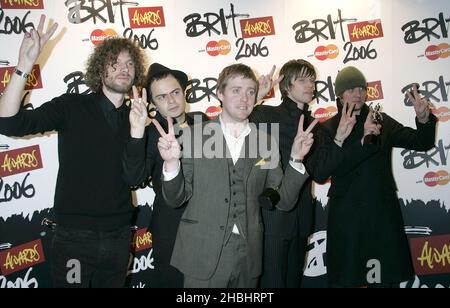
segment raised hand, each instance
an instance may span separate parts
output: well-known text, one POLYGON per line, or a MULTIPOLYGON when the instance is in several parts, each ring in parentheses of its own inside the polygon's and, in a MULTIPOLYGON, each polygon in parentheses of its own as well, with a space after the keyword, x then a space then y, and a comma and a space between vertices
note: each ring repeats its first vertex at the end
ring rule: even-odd
POLYGON ((147 95, 145 87, 142 91, 142 95, 143 96, 139 97, 138 89, 133 85, 133 97, 129 116, 130 126, 130 131, 131 137, 136 138, 141 138, 144 136, 145 128, 147 117, 147 95))
MULTIPOLYGON (((43 29, 45 20, 45 15, 41 15, 40 21, 37 30, 33 29, 28 33, 25 33, 19 52, 18 63, 16 67, 16 70, 26 74, 30 74, 36 61, 44 46, 57 29, 57 23, 53 24, 46 33, 43 33, 43 29)), ((26 75, 18 76, 19 73, 13 76, 7 86, 1 97, 0 95, 0 117, 10 117, 16 114, 20 109, 22 96, 22 92, 27 81, 26 75)))
POLYGON ((335 142, 337 142, 339 146, 341 146, 345 140, 350 134, 352 130, 356 123, 356 116, 352 114, 355 107, 353 103, 349 108, 349 103, 345 102, 344 102, 340 121, 337 129, 335 138, 335 142))
POLYGON ((166 133, 160 124, 156 119, 152 119, 152 122, 155 126, 160 134, 160 137, 157 145, 161 156, 164 161, 165 161, 166 165, 165 167, 168 172, 175 170, 178 166, 178 162, 181 156, 181 149, 180 145, 176 139, 174 131, 173 121, 171 117, 167 117, 168 127, 168 133, 166 133))
POLYGON ((262 99, 269 93, 271 89, 275 86, 282 80, 284 76, 283 75, 279 76, 276 80, 273 80, 273 76, 275 72, 276 67, 275 64, 269 74, 261 76, 258 81, 259 83, 259 87, 257 101, 261 100, 262 99))
POLYGON ((43 31, 46 15, 41 15, 39 23, 37 30, 33 29, 29 32, 25 33, 19 52, 19 62, 18 66, 20 69, 27 70, 27 74, 30 70, 31 72, 32 67, 36 61, 41 52, 43 48, 50 38, 55 32, 59 24, 55 23, 44 33, 43 31))
POLYGON ((291 158, 303 160, 308 153, 314 141, 313 136, 311 132, 314 127, 318 122, 318 119, 316 119, 308 126, 306 130, 303 130, 304 119, 304 115, 301 115, 299 122, 298 131, 293 143, 291 151, 291 158))
POLYGON ((417 85, 414 85, 412 89, 406 93, 408 96, 413 105, 419 122, 424 124, 428 122, 430 113, 430 107, 432 106, 430 100, 420 96, 417 85))

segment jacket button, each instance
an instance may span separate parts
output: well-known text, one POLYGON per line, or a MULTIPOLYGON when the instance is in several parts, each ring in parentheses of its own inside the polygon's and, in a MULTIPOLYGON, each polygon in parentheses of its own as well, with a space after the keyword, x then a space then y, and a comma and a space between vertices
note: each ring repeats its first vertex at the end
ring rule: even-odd
POLYGON ((220 230, 224 230, 225 227, 224 226, 220 226, 220 230))
POLYGON ((230 202, 228 200, 228 198, 225 198, 224 202, 225 200, 225 204, 226 203, 230 202))

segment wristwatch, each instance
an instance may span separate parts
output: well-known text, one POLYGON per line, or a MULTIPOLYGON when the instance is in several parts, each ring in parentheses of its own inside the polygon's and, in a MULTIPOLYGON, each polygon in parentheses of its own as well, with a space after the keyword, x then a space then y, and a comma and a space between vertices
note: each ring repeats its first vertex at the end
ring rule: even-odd
POLYGON ((29 79, 27 78, 31 75, 28 73, 26 73, 16 68, 15 69, 15 73, 25 79, 29 79))

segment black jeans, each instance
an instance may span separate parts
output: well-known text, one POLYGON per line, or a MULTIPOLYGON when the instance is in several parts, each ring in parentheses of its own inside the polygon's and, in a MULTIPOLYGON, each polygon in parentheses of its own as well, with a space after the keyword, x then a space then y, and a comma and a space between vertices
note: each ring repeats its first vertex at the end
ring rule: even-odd
POLYGON ((100 288, 117 288, 124 287, 130 255, 131 233, 129 226, 124 227, 111 231, 101 231, 81 230, 57 226, 55 232, 52 244, 52 272, 54 287, 89 288, 87 287, 100 288))

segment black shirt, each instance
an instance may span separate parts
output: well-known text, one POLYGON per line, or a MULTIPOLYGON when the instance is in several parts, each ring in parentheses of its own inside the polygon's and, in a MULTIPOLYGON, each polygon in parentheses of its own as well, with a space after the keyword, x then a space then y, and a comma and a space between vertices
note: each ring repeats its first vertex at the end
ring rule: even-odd
POLYGON ((93 93, 88 95, 72 94, 65 94, 52 100, 33 110, 21 110, 14 116, 6 118, 0 118, 0 133, 9 136, 22 136, 55 130, 58 131, 58 145, 59 167, 55 191, 54 208, 57 223, 64 226, 81 229, 98 230, 112 230, 129 224, 133 210, 129 187, 123 179, 123 171, 121 163, 122 154, 129 136, 129 123, 128 119, 129 109, 124 105, 116 110, 110 110, 115 106, 102 94, 93 93), (104 109, 116 112, 116 120, 106 119, 104 109))
POLYGON ((102 96, 99 100, 100 106, 105 117, 111 127, 114 131, 117 131, 123 122, 124 120, 128 122, 128 107, 124 104, 123 104, 118 108, 116 108, 114 104, 105 96, 102 96))
MULTIPOLYGON (((292 100, 288 97, 284 97, 282 103, 278 106, 258 105, 249 117, 250 121, 261 127, 261 124, 268 123, 269 132, 278 142, 283 170, 287 169, 293 143, 298 130, 299 121, 302 114, 304 117, 304 130, 314 120, 308 108, 309 104, 304 104, 303 109, 299 109, 297 103, 292 100), (270 129, 270 124, 279 124, 279 134, 274 134, 270 129)), ((299 191, 299 198, 296 207, 293 209, 296 213, 277 210, 269 211, 262 211, 265 229, 265 234, 285 238, 293 237, 297 232, 297 228, 300 228, 300 237, 307 238, 313 231, 314 209, 311 188, 313 177, 309 165, 309 157, 314 150, 314 146, 303 160, 310 177, 301 188, 299 191)), ((317 130, 318 124, 313 130, 317 130)))

